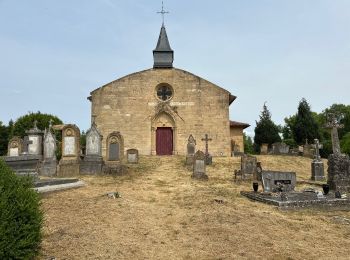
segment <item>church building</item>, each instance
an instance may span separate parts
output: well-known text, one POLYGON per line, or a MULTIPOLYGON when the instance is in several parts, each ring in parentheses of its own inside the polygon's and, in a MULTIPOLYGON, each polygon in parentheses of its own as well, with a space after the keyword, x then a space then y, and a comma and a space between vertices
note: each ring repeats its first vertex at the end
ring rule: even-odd
POLYGON ((210 154, 214 156, 231 156, 233 151, 243 152, 243 129, 250 125, 229 120, 229 107, 236 97, 226 90, 202 78, 187 71, 173 67, 174 51, 171 49, 164 24, 161 28, 159 37, 156 47, 153 51, 154 64, 152 68, 130 74, 109 83, 92 91, 88 98, 91 102, 91 119, 96 125, 103 137, 102 154, 105 161, 117 161, 122 159, 125 154, 126 150, 133 148, 138 150, 140 155, 185 155, 187 151, 187 144, 190 134, 196 139, 196 150, 205 151, 205 142, 201 140, 207 135, 211 140, 208 144, 210 154))

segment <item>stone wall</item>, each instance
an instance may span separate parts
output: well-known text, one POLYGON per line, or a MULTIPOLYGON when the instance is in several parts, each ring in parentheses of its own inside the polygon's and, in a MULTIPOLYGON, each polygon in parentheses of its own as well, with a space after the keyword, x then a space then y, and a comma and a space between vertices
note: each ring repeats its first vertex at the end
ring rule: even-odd
MULTIPOLYGON (((104 138, 114 131, 120 132, 124 140, 124 152, 131 148, 137 148, 141 155, 155 154, 155 131, 158 126, 169 126, 173 128, 174 136, 174 154, 185 155, 188 136, 192 134, 197 141, 197 149, 205 151, 205 143, 201 139, 207 133, 213 140, 209 142, 209 152, 213 155, 220 155, 229 156, 231 151, 229 119, 229 103, 230 93, 223 89, 201 78, 183 70, 175 69, 150 69, 125 76, 93 91, 89 98, 92 102, 91 113, 100 132, 104 138), (173 90, 173 97, 168 101, 164 102, 159 100, 156 93, 156 87, 163 83, 170 85, 173 90)), ((105 141, 103 141, 102 154, 105 160, 107 151, 105 141)))
POLYGON ((238 145, 239 147, 239 152, 245 153, 244 152, 244 147, 243 132, 243 128, 235 127, 230 127, 230 136, 232 141, 234 141, 235 145, 238 145))

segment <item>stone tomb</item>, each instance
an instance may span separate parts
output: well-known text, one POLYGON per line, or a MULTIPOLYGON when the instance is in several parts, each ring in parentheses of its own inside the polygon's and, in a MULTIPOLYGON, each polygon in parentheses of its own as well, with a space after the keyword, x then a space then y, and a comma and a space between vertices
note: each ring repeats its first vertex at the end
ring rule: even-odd
POLYGON ((102 156, 102 136, 98 130, 96 124, 93 122, 90 129, 87 131, 86 136, 86 153, 83 159, 80 164, 80 173, 83 174, 97 174, 102 173, 104 164, 102 156))
POLYGON ((261 143, 260 150, 260 154, 263 155, 267 155, 268 153, 268 144, 264 143, 262 145, 261 143))
POLYGON ((44 149, 42 166, 40 171, 40 175, 47 176, 55 176, 56 174, 57 166, 56 151, 57 147, 56 143, 56 139, 54 135, 51 131, 51 121, 50 124, 49 129, 44 131, 44 142, 43 147, 44 149))
POLYGON ((185 164, 188 165, 193 165, 193 160, 196 148, 196 141, 192 135, 193 134, 191 134, 188 139, 187 147, 186 162, 185 164))
POLYGON ((67 176, 74 176, 80 174, 80 132, 79 128, 75 125, 71 124, 63 125, 62 132, 62 157, 59 163, 58 176, 62 177, 67 176))
POLYGON ((137 149, 128 149, 127 152, 127 162, 129 163, 133 163, 137 164, 139 160, 139 154, 137 149))
POLYGON ((263 188, 264 192, 288 192, 293 191, 296 185, 296 173, 294 172, 269 171, 268 171, 263 171, 262 174, 262 180, 263 188))
POLYGON ((191 176, 192 178, 197 179, 207 180, 208 178, 208 176, 206 174, 206 161, 205 163, 206 158, 205 154, 201 151, 197 151, 194 156, 193 161, 193 172, 191 176))

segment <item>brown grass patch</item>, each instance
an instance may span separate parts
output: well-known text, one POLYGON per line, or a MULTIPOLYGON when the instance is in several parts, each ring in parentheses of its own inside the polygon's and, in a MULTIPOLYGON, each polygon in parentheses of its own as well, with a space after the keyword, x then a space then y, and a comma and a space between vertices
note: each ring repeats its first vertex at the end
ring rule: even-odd
MULTIPOLYGON (((239 195, 240 190, 250 190, 252 185, 248 182, 236 183, 232 181, 233 170, 239 168, 239 158, 213 158, 214 164, 207 169, 210 181, 195 181, 190 178, 191 173, 183 165, 184 157, 170 156, 172 157, 141 157, 140 164, 130 166, 131 172, 129 176, 113 177, 83 177, 87 187, 50 194, 44 197, 42 205, 45 215, 44 239, 42 245, 42 260, 54 255, 58 259, 257 259, 347 259, 350 252, 350 227, 344 219, 350 219, 350 212, 337 212, 313 211, 283 212, 271 206, 251 201, 239 195), (121 198, 111 199, 103 194, 116 190, 121 194, 121 198)), ((264 169, 296 171, 299 180, 307 180, 310 176, 310 159, 284 156, 258 156, 264 169)))

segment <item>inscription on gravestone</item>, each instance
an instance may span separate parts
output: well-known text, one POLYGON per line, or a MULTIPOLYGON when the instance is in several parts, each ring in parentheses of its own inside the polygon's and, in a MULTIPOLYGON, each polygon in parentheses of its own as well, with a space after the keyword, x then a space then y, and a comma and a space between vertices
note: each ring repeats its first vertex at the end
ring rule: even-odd
POLYGON ((120 160, 119 159, 119 144, 117 143, 111 143, 109 147, 109 160, 114 161, 120 160))
POLYGON ((17 147, 13 147, 15 148, 10 148, 9 155, 10 156, 19 156, 19 148, 17 147))
POLYGON ((68 136, 64 137, 64 155, 75 155, 75 137, 73 136, 68 136))

